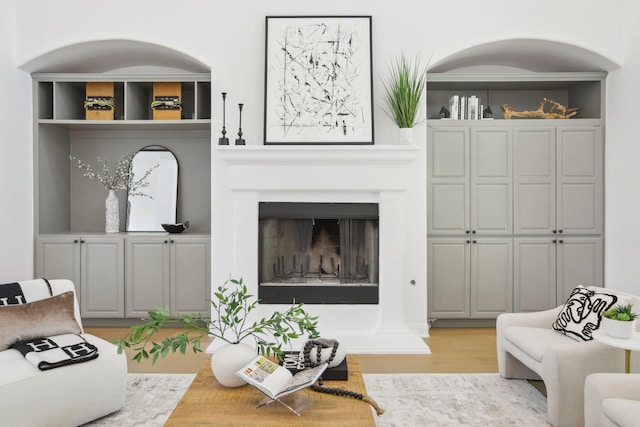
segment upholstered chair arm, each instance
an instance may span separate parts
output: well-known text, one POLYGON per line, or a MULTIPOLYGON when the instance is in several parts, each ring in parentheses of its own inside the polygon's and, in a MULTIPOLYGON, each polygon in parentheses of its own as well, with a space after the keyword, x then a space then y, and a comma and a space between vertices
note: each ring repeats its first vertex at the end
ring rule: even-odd
POLYGON ((634 416, 636 422, 640 411, 640 374, 602 373, 597 373, 587 376, 584 389, 585 402, 584 406, 585 422, 585 427, 596 427, 615 426, 605 414, 602 407, 603 400, 612 398, 629 399, 636 401, 638 405, 633 405, 636 410, 628 412, 627 416, 634 416))
POLYGON ((547 392, 548 412, 549 420, 552 425, 582 425, 584 409, 584 383, 587 376, 592 373, 601 372, 624 372, 624 351, 593 340, 585 342, 577 342, 554 346, 546 350, 543 356, 543 376, 547 392), (576 414, 576 419, 567 420, 568 414, 576 414))
POLYGON ((551 328, 552 323, 555 321, 562 307, 561 305, 552 309, 536 312, 514 313, 505 313, 498 315, 496 323, 496 329, 498 333, 508 327, 515 326, 535 327, 544 328, 551 328))

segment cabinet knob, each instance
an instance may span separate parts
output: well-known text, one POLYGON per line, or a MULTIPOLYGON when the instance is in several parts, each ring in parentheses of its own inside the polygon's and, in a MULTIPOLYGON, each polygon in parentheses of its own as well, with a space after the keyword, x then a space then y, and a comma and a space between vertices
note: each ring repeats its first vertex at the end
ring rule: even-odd
POLYGON ((475 240, 474 239, 472 243, 475 244, 478 242, 475 240))
POLYGON ((79 243, 79 240, 76 239, 72 242, 76 244, 79 243))
POLYGON ((164 243, 167 244, 168 242, 168 240, 164 240, 164 243))
POLYGON ((85 241, 81 239, 80 242, 81 244, 85 243, 85 241))
POLYGON ((553 231, 552 229, 552 233, 556 234, 557 232, 558 231, 554 229, 553 231))
POLYGON ((558 240, 554 239, 553 238, 552 243, 557 243, 557 241, 558 240))
POLYGON ((470 244, 470 240, 466 240, 466 243, 469 244, 470 244))
POLYGON ((170 243, 173 244, 174 242, 174 240, 170 240, 170 243))
POLYGON ((476 234, 476 230, 474 230, 473 229, 472 234, 476 234))
POLYGON ((562 229, 558 231, 560 232, 558 233, 561 233, 562 235, 563 231, 562 229))
POLYGON ((563 240, 559 240, 559 243, 562 244, 563 242, 563 240))
POLYGON ((466 230, 466 234, 470 234, 470 230, 466 230))

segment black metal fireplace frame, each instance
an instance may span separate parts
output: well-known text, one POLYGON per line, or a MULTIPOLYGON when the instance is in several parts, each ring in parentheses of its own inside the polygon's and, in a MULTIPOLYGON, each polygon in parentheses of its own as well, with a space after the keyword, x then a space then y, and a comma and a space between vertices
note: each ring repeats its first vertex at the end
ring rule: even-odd
MULTIPOLYGON (((272 284, 266 285, 258 284, 258 296, 261 304, 290 304, 302 302, 306 304, 379 304, 379 284, 365 285, 361 284, 319 285, 298 285, 294 284, 280 285, 272 284)), ((259 202, 259 219, 273 218, 284 219, 307 219, 311 218, 320 219, 372 219, 379 220, 379 207, 377 203, 321 203, 259 202)), ((259 280, 261 283, 262 259, 262 242, 259 242, 259 251, 258 262, 259 280)))

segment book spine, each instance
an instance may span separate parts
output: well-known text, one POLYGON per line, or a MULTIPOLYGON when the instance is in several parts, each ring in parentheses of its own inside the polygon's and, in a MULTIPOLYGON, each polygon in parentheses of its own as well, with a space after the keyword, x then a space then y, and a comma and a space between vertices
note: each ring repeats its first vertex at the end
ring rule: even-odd
POLYGON ((449 112, 450 110, 451 119, 455 120, 459 120, 459 97, 458 95, 454 95, 449 98, 449 112))

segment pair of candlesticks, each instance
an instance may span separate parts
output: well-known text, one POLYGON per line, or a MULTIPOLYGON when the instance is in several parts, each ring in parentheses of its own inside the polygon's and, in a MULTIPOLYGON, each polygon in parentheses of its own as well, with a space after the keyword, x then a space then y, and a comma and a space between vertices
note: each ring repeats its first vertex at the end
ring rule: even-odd
MULTIPOLYGON (((222 91, 223 109, 223 119, 222 136, 219 140, 219 145, 229 145, 229 140, 226 136, 227 133, 226 128, 226 99, 227 93, 222 91)), ((235 145, 245 145, 245 139, 242 138, 243 135, 242 130, 242 117, 243 103, 239 103, 239 126, 238 137, 235 141, 235 145)))

